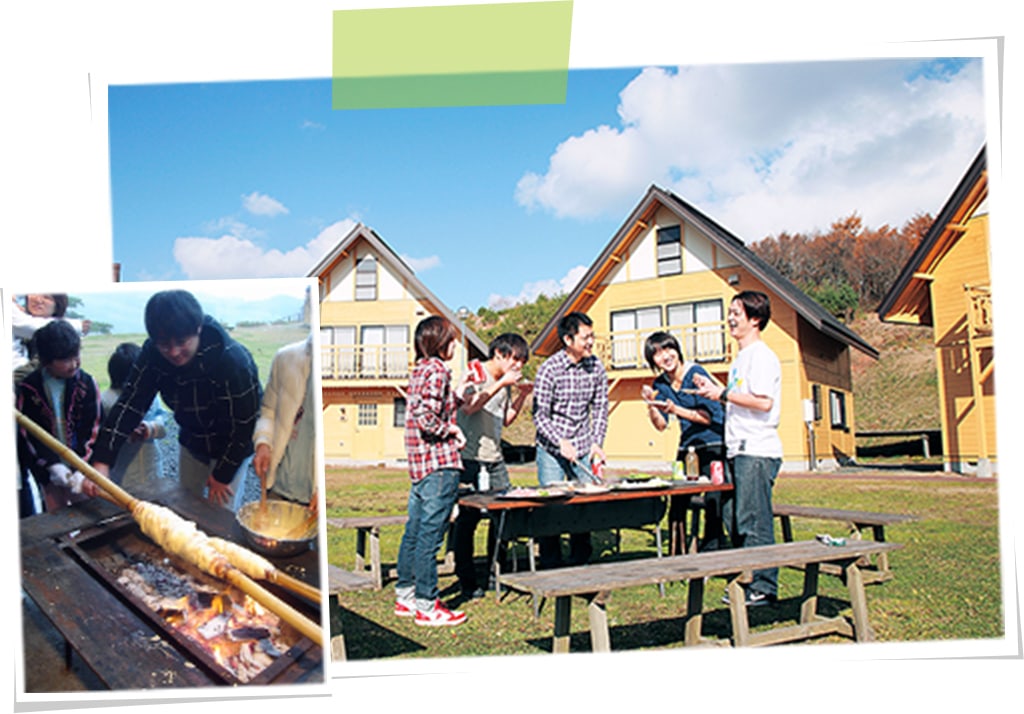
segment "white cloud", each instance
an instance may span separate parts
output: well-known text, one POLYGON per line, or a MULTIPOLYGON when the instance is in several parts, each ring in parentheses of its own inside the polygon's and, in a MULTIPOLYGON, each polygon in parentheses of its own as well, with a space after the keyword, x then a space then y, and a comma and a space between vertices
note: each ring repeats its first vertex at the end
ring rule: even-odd
POLYGON ((402 253, 399 257, 416 273, 421 273, 440 266, 442 261, 439 256, 433 255, 420 258, 412 257, 402 253))
POLYGON ((569 270, 567 274, 560 279, 547 279, 526 283, 518 295, 514 296, 504 296, 492 293, 488 298, 488 306, 492 309, 500 309, 519 304, 535 301, 539 295, 543 294, 550 297, 570 292, 579 282, 587 271, 587 266, 578 265, 569 270))
POLYGON ((288 214, 289 210, 282 203, 271 197, 257 191, 241 196, 244 209, 250 213, 262 216, 274 216, 288 214))
POLYGON ((355 226, 355 222, 346 218, 327 227, 308 243, 285 252, 275 249, 265 250, 250 240, 232 235, 226 235, 218 238, 196 237, 183 237, 175 239, 173 254, 182 271, 188 279, 293 277, 303 276, 355 226))
POLYGON ((516 202, 530 210, 545 210, 559 217, 581 219, 624 215, 652 182, 669 188, 749 241, 783 230, 813 230, 856 210, 870 226, 887 222, 898 226, 919 211, 936 212, 985 139, 981 61, 968 62, 955 73, 933 70, 912 75, 914 68, 943 69, 920 60, 702 66, 669 70, 648 67, 620 92, 620 126, 601 125, 566 139, 555 148, 545 173, 525 172, 516 188, 516 202))

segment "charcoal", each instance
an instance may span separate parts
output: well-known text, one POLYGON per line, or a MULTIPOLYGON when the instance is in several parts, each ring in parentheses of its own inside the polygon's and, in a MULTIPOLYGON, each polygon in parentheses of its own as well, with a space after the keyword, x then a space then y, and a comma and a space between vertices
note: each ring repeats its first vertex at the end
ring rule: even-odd
POLYGON ((229 630, 228 635, 232 641, 261 640, 269 637, 270 633, 268 629, 264 627, 244 626, 229 630))

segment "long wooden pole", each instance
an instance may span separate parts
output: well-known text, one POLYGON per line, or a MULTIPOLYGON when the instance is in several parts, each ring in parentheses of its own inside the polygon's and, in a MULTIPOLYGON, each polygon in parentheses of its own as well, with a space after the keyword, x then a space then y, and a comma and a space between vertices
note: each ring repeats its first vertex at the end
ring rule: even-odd
MULTIPOLYGON (((134 515, 134 508, 140 501, 85 461, 80 456, 33 421, 15 409, 14 413, 18 423, 66 462, 102 489, 102 495, 134 515)), ((231 583, 276 614, 318 645, 323 643, 323 633, 321 628, 306 617, 256 583, 236 568, 230 566, 226 576, 231 583)), ((301 582, 276 570, 267 578, 285 587, 294 587, 301 582)), ((319 592, 302 582, 299 594, 319 603, 319 592)))

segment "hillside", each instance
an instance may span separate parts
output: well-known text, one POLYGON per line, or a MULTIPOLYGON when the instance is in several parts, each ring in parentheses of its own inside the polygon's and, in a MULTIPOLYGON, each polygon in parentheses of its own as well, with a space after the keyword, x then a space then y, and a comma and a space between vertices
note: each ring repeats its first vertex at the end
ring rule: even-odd
POLYGON ((856 407, 856 428, 862 430, 941 428, 940 419, 937 377, 931 328, 894 325, 880 322, 875 312, 857 318, 848 325, 881 352, 877 362, 857 351, 852 352, 853 389, 856 407))

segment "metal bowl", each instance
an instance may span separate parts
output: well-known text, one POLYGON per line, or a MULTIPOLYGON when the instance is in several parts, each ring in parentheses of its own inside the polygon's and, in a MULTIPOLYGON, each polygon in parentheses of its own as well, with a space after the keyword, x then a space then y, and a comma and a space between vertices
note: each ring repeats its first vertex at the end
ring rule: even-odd
POLYGON ((258 501, 248 503, 239 508, 236 517, 247 541, 253 549, 265 555, 276 557, 290 557, 304 552, 310 548, 317 536, 317 522, 312 523, 306 532, 297 538, 293 532, 307 519, 308 509, 304 506, 284 501, 267 500, 265 513, 258 501))

